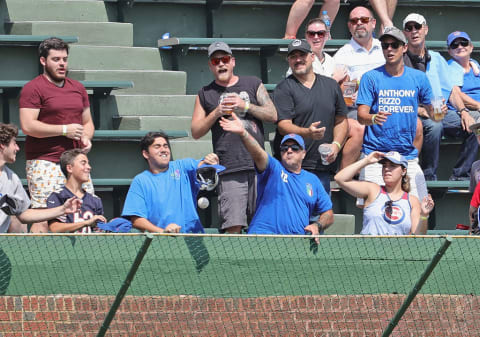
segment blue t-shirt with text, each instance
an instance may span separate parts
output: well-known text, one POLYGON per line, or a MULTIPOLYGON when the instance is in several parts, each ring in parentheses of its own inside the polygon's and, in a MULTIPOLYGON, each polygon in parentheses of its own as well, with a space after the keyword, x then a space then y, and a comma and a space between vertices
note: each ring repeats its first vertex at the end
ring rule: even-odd
POLYGON ((427 76, 421 71, 407 67, 405 67, 402 75, 395 77, 388 74, 384 65, 366 73, 361 80, 357 101, 357 105, 366 105, 370 107, 370 114, 376 114, 380 111, 392 113, 383 125, 374 125, 365 127, 364 140, 362 151, 367 154, 376 151, 386 152, 391 151, 397 151, 408 159, 412 159, 418 156, 418 152, 413 143, 416 131, 418 104, 421 103, 427 105, 431 104, 432 90, 427 76))

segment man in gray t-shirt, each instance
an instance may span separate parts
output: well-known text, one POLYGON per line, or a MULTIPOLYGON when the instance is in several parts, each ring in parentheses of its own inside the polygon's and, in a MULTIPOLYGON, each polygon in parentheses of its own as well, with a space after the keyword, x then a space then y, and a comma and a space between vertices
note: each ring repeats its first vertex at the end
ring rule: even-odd
MULTIPOLYGON (((81 205, 81 200, 74 198, 68 199, 64 205, 50 209, 29 209, 31 203, 18 176, 4 164, 13 164, 16 159, 16 154, 19 150, 16 140, 18 133, 18 129, 15 125, 0 123, 0 200, 4 201, 0 206, 3 210, 0 210, 0 233, 12 232, 11 225, 11 215, 15 215, 22 223, 30 223, 48 220, 62 215, 66 213, 74 213, 81 205), (5 202, 5 196, 7 196, 10 202, 5 202)), ((21 226, 24 227, 14 231, 21 231, 25 232, 26 226, 21 226)))

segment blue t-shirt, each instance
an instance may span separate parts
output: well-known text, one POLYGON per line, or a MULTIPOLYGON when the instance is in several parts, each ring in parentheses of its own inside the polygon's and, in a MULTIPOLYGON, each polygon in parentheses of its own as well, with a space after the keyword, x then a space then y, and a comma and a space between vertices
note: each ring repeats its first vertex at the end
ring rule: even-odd
POLYGON ((429 54, 431 58, 427 65, 426 74, 432 88, 433 96, 443 96, 445 103, 449 101, 450 94, 453 86, 461 86, 462 81, 462 77, 457 74, 449 74, 447 61, 437 52, 428 50, 429 54))
POLYGON ((248 234, 306 234, 304 229, 309 223, 310 216, 314 215, 318 215, 332 209, 332 204, 319 179, 313 174, 302 169, 299 174, 292 173, 285 169, 279 161, 269 155, 267 167, 263 173, 258 173, 257 192, 257 208, 248 230, 248 234))
MULTIPOLYGON (((102 202, 100 198, 87 192, 86 191, 82 199, 82 204, 80 210, 75 213, 71 214, 65 214, 57 218, 58 221, 64 223, 76 223, 85 221, 91 218, 96 215, 103 215, 103 207, 102 202)), ((51 193, 47 200, 47 208, 54 208, 62 205, 70 198, 75 196, 67 187, 63 187, 59 192, 55 192, 51 193)), ((89 229, 95 232, 104 232, 96 227, 89 229)), ((79 233, 85 232, 85 227, 75 231, 79 233)))
POLYGON ((157 227, 164 228, 170 223, 174 223, 181 226, 181 233, 204 233, 196 208, 196 199, 199 189, 199 185, 196 179, 196 170, 200 161, 192 159, 181 159, 183 160, 170 161, 168 171, 155 174, 147 170, 137 175, 134 179, 129 189, 125 202, 122 216, 135 216, 142 217, 148 220, 157 227))
MULTIPOLYGON (((476 101, 480 101, 480 73, 477 77, 474 73, 472 68, 470 66, 470 70, 468 73, 464 73, 463 67, 454 60, 452 59, 448 61, 449 67, 449 76, 453 77, 454 76, 459 74, 463 74, 462 84, 459 84, 461 91, 469 96, 476 101)), ((452 110, 455 110, 449 103, 448 108, 452 110)), ((470 60, 475 63, 478 64, 475 60, 470 60)))
POLYGON ((362 151, 367 154, 376 151, 386 152, 391 151, 397 151, 408 159, 412 159, 418 156, 418 152, 413 143, 416 131, 418 104, 421 103, 427 105, 431 104, 432 90, 427 76, 421 71, 405 66, 402 76, 394 77, 387 73, 384 65, 364 74, 361 80, 357 101, 357 105, 366 105, 370 107, 370 113, 375 115, 379 111, 390 112, 391 114, 383 125, 374 125, 365 127, 364 140, 362 151))

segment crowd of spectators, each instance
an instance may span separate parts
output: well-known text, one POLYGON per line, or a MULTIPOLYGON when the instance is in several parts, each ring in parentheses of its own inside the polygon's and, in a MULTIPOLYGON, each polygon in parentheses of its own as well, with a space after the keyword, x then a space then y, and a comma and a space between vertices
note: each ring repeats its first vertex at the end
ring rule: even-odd
MULTIPOLYGON (((208 66, 215 80, 198 91, 191 123, 192 135, 196 140, 211 131, 214 152, 199 160, 189 158, 171 161, 171 148, 167 133, 150 131, 141 141, 141 154, 149 168, 134 178, 127 195, 121 219, 108 228, 101 200, 95 195, 90 177, 91 168, 87 157, 94 131, 86 90, 80 83, 68 78, 68 45, 56 38, 47 39, 39 46, 39 59, 44 72, 28 83, 20 94, 20 124, 26 136, 27 178, 31 201, 23 189, 20 180, 5 164, 14 162, 19 149, 16 143, 17 129, 14 125, 0 124, 1 232, 24 232, 28 222, 33 232, 96 232, 127 223, 140 231, 199 233, 204 232, 197 211, 197 198, 203 182, 217 187, 220 230, 227 233, 284 234, 320 234, 334 222, 329 185, 334 175, 339 186, 358 199, 357 206, 364 209, 362 234, 421 234, 426 232, 428 217, 435 204, 421 181, 437 179, 440 140, 444 134, 464 141, 450 180, 468 180, 477 176, 479 163, 474 163, 478 153, 477 132, 480 120, 480 65, 470 57, 474 48, 468 33, 456 31, 448 35, 446 42, 451 59, 447 62, 439 53, 426 49, 425 40, 429 29, 425 18, 416 12, 406 16, 400 30, 391 23, 397 1, 370 1, 382 22, 379 39, 373 38, 377 20, 368 8, 359 6, 350 11, 347 24, 352 38, 331 57, 323 50, 340 1, 325 1, 323 10, 329 11, 331 23, 315 17, 305 25, 305 39, 295 39, 288 46, 287 56, 288 68, 286 79, 277 84, 271 98, 260 79, 252 76, 237 76, 234 71, 236 61, 230 46, 220 40, 208 46, 208 66), (272 157, 264 149, 264 122, 277 123, 272 157), (206 178, 200 173, 200 168, 211 169, 212 175, 206 178)), ((291 8, 285 38, 293 38, 314 2, 297 0, 291 8)), ((468 214, 474 226, 480 202, 480 190, 477 185, 468 214)))

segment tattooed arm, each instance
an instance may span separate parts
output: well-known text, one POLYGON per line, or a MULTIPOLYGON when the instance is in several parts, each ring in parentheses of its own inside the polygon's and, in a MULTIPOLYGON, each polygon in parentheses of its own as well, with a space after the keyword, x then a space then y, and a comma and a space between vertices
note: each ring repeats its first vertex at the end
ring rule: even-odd
POLYGON ((232 115, 233 119, 227 119, 222 117, 220 121, 220 126, 226 131, 239 135, 244 145, 251 155, 255 163, 258 172, 264 172, 268 164, 268 154, 262 148, 256 140, 256 139, 249 134, 245 129, 242 121, 233 113, 232 115))
POLYGON ((275 107, 264 85, 263 86, 262 82, 257 90, 257 101, 259 105, 250 104, 248 111, 249 113, 258 119, 264 121, 274 123, 277 121, 277 112, 275 107))

